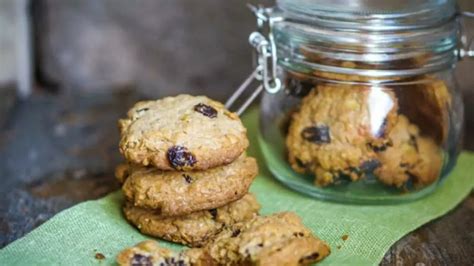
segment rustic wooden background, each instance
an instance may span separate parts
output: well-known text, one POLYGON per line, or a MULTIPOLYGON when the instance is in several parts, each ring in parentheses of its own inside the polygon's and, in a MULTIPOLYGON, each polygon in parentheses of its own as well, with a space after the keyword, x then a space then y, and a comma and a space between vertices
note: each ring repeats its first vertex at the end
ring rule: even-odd
MULTIPOLYGON (((0 175, 2 183, 0 187, 0 248, 22 236, 44 222, 57 212, 85 200, 98 198, 118 188, 112 176, 114 166, 121 160, 117 150, 118 136, 115 122, 133 102, 145 97, 155 97, 187 91, 209 95, 220 100, 224 100, 250 70, 250 50, 247 44, 247 35, 254 27, 254 20, 242 1, 236 0, 223 1, 213 0, 140 1, 140 5, 131 5, 128 0, 39 0, 33 6, 35 38, 35 90, 31 97, 20 101, 15 95, 15 53, 10 53, 15 46, 15 27, 11 13, 14 0, 0 1, 0 27, 7 24, 6 31, 0 31, 0 175)), ((474 265, 474 196, 472 193, 463 203, 447 215, 424 226, 400 240, 385 256, 382 265, 474 265)), ((474 149, 474 63, 464 60, 456 72, 465 96, 466 114, 466 149, 474 149)), ((461 0, 464 8, 474 10, 474 0, 461 0)), ((466 29, 474 36, 474 23, 466 23, 466 29)))

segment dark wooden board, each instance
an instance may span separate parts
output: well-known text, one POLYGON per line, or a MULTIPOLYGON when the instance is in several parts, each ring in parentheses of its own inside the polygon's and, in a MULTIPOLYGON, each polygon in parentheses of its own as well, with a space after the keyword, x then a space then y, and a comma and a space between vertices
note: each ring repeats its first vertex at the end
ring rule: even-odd
MULTIPOLYGON (((0 158, 0 175, 2 182, 0 189, 0 248, 22 236, 44 222, 56 213, 81 201, 99 198, 118 188, 113 176, 113 168, 121 159, 117 150, 118 136, 116 121, 138 97, 131 92, 120 92, 113 94, 62 95, 36 94, 26 101, 17 101, 0 122, 0 158)), ((445 216, 422 227, 398 241, 385 256, 382 265, 474 265, 474 194, 471 194, 462 204, 445 216)), ((5 101, 12 101, 6 97, 0 97, 0 105, 5 101)))

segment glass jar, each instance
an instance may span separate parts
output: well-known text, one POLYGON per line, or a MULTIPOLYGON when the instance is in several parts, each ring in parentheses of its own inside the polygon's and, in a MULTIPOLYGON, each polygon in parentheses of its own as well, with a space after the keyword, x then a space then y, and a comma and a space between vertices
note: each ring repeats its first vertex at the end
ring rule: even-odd
POLYGON ((260 55, 259 66, 265 70, 261 76, 271 76, 264 83, 266 89, 261 100, 259 143, 269 169, 279 181, 297 191, 321 199, 354 203, 386 204, 413 200, 433 192, 451 171, 459 154, 463 124, 463 104, 452 70, 462 54, 458 11, 454 1, 444 0, 375 1, 279 0, 276 8, 256 10, 260 28, 268 24, 268 60, 260 55))

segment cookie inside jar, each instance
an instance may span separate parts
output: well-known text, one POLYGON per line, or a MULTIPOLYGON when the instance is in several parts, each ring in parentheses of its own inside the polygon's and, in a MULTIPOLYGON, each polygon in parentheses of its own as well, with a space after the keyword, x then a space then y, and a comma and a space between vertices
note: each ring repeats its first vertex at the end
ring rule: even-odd
MULTIPOLYGON (((281 181, 296 189, 317 197, 333 197, 338 200, 347 196, 349 201, 376 202, 380 199, 397 202, 401 199, 417 198, 434 190, 449 170, 459 151, 460 113, 459 94, 455 89, 455 83, 449 71, 411 75, 372 76, 360 74, 367 70, 380 70, 387 66, 331 59, 328 63, 322 56, 307 56, 306 60, 351 70, 350 73, 324 71, 320 69, 283 69, 281 75, 284 86, 282 92, 276 95, 263 95, 261 111, 261 130, 263 151, 272 172, 281 181), (281 152, 280 163, 287 167, 275 167, 274 163, 278 157, 267 152, 281 152), (280 139, 274 136, 270 123, 277 124, 280 139), (272 147, 283 145, 281 150, 272 147)), ((426 60, 423 56, 395 62, 396 66, 415 69, 426 60)))
MULTIPOLYGON (((287 117, 285 142, 287 160, 293 170, 298 173, 314 176, 314 185, 319 187, 336 186, 368 179, 375 180, 381 184, 399 189, 404 192, 423 188, 436 182, 441 175, 444 160, 443 147, 447 141, 449 128, 449 111, 451 103, 451 94, 444 81, 433 76, 425 75, 405 79, 396 77, 389 80, 380 80, 357 75, 334 74, 327 72, 316 71, 305 75, 298 73, 288 73, 286 80, 286 93, 291 97, 298 97, 302 99, 287 117)), ((355 64, 344 61, 344 65, 355 64)))

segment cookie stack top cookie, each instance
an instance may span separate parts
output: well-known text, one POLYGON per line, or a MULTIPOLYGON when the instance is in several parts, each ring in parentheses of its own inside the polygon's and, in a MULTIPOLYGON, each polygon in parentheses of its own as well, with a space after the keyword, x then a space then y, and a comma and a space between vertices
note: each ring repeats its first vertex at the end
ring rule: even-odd
POLYGON ((168 97, 154 101, 145 101, 139 102, 127 112, 127 118, 119 120, 119 127, 121 135, 120 150, 128 161, 137 164, 146 166, 150 165, 162 170, 204 170, 228 164, 238 158, 249 145, 245 128, 237 115, 225 109, 223 105, 204 96, 179 95, 175 97, 168 97))

